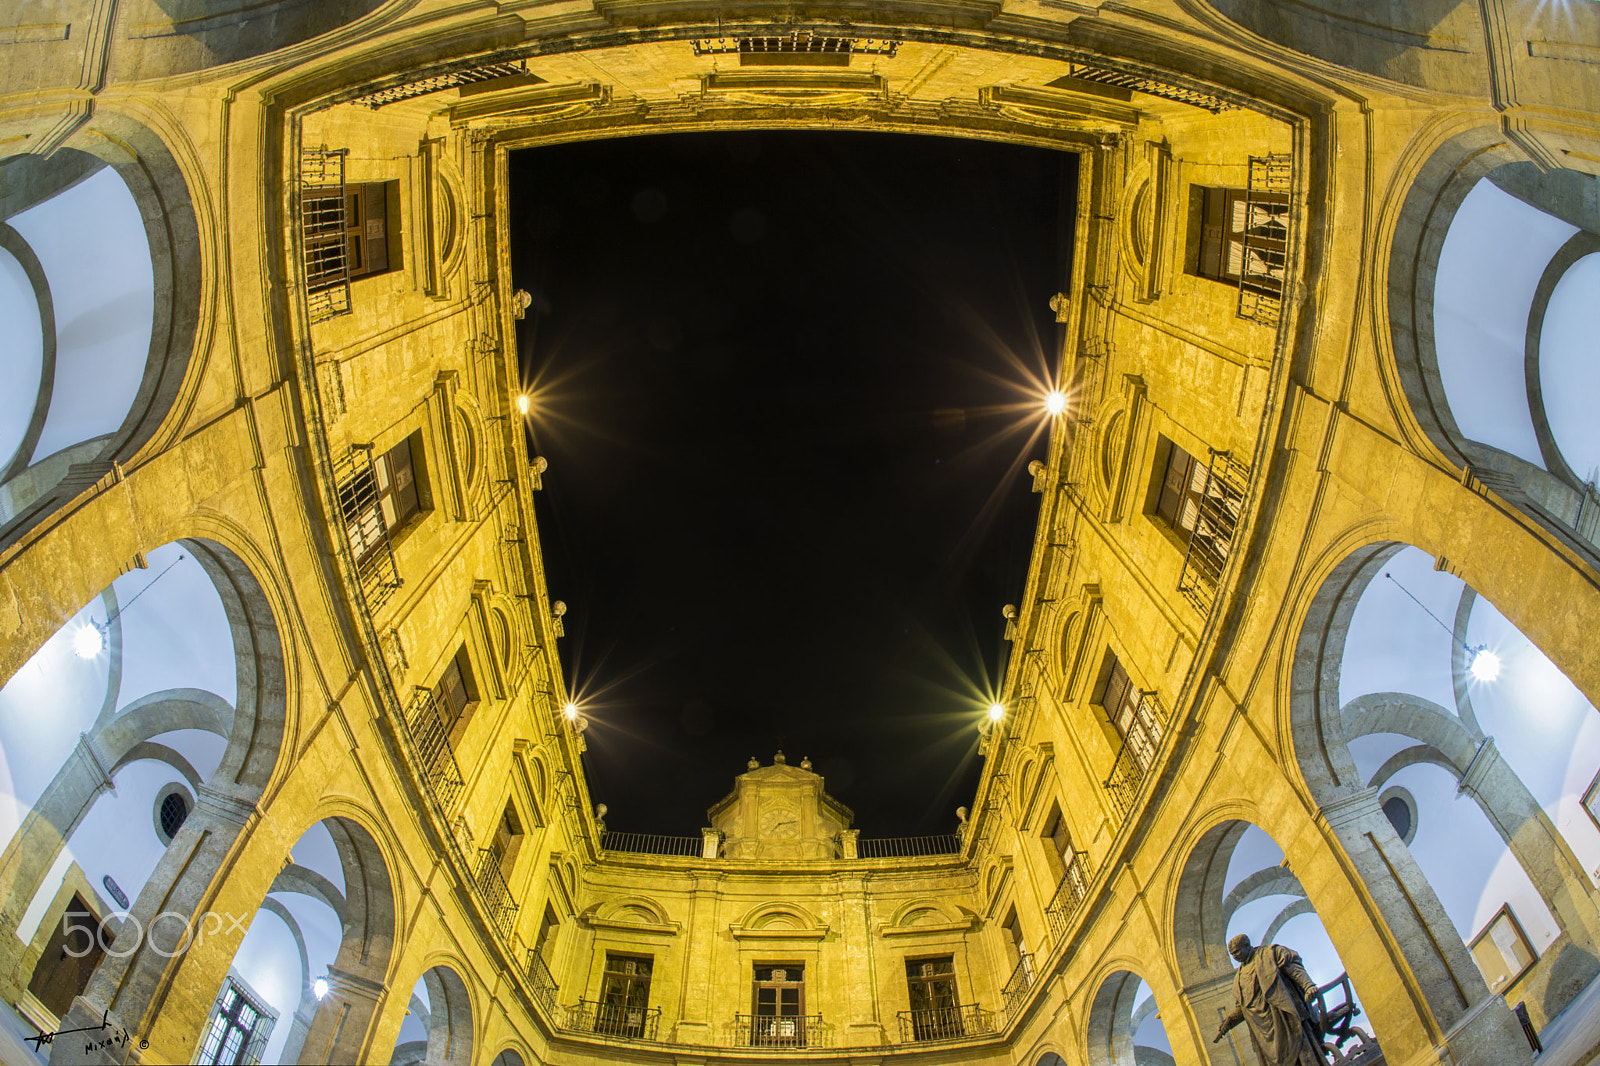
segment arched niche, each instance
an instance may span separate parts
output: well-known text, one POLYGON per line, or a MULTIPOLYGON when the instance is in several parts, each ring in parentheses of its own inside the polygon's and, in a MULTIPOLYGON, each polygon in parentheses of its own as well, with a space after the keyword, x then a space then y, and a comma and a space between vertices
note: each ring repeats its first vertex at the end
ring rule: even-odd
POLYGON ((12 385, 0 405, 0 545, 10 544, 68 500, 113 472, 114 463, 126 463, 156 435, 190 383, 187 372, 200 324, 199 308, 205 296, 199 230, 189 188, 178 163, 157 134, 131 119, 106 110, 52 154, 11 156, 0 165, 0 299, 16 336, 0 369, 12 385))
POLYGON ((1422 431, 1454 465, 1467 467, 1538 522, 1596 554, 1600 547, 1600 499, 1592 482, 1600 469, 1600 438, 1587 414, 1600 394, 1600 377, 1584 346, 1600 281, 1600 212, 1594 208, 1596 175, 1575 170, 1540 171, 1495 130, 1474 130, 1447 140, 1420 167, 1399 209, 1389 255, 1387 307, 1398 380, 1422 431))

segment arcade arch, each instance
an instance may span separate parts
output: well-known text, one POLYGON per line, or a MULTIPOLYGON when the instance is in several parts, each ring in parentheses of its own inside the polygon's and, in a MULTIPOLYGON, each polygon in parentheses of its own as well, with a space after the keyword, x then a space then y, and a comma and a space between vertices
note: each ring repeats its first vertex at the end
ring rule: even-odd
MULTIPOLYGON (((409 1066, 425 1062, 433 1066, 470 1066, 474 1039, 473 1014, 469 992, 461 977, 449 965, 437 965, 424 972, 413 990, 407 1014, 397 1039, 390 1066, 409 1066)), ((503 1051, 502 1056, 516 1053, 503 1051)))
POLYGON ((1458 578, 1435 569, 1428 554, 1402 544, 1381 544, 1355 552, 1326 580, 1303 630, 1291 716, 1300 768, 1331 823, 1390 923, 1400 929, 1420 916, 1424 927, 1409 946, 1421 956, 1413 965, 1447 968, 1451 988, 1434 987, 1429 1004, 1444 1015, 1497 993, 1525 1003, 1535 1025, 1543 1026, 1599 974, 1600 914, 1590 869, 1600 862, 1600 826, 1589 811, 1600 769, 1600 715, 1564 674, 1486 600, 1458 578), (1380 803, 1400 790, 1411 800, 1408 825, 1380 803), (1419 905, 1399 914, 1398 890, 1419 905))
POLYGON ((1121 970, 1106 976, 1092 1002, 1087 1029, 1088 1044, 1087 1059, 1089 1066, 1173 1066, 1172 1049, 1152 989, 1141 977, 1129 971, 1121 970))

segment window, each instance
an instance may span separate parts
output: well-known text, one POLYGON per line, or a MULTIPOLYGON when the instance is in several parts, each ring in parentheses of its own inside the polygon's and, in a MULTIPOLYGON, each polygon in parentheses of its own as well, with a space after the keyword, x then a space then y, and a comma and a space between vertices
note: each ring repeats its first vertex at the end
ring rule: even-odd
POLYGON ((511 876, 523 836, 523 830, 513 801, 508 799, 500 821, 497 826, 493 846, 498 854, 501 875, 508 880, 511 876))
POLYGON ((1193 575, 1214 586, 1222 574, 1242 512, 1244 494, 1237 470, 1226 453, 1213 452, 1204 462, 1163 436, 1158 441, 1158 476, 1153 485, 1152 513, 1182 538, 1186 546, 1185 577, 1193 575))
POLYGON ((629 956, 607 953, 602 981, 600 1002, 596 1012, 594 1032, 636 1038, 644 1036, 653 958, 629 956))
POLYGON ((390 203, 397 201, 397 182, 372 182, 368 183, 307 188, 303 197, 302 208, 305 231, 307 283, 311 292, 358 278, 385 272, 400 264, 390 262, 390 203))
POLYGON ((433 694, 443 720, 444 727, 453 743, 457 740, 478 700, 473 674, 464 644, 451 659, 434 688, 433 694))
POLYGON ((1148 770, 1154 759, 1161 735, 1159 723, 1142 699, 1142 693, 1134 685, 1114 653, 1108 651, 1095 701, 1101 706, 1118 735, 1124 749, 1141 770, 1148 770))
MULTIPOLYGON (((82 994, 98 964, 113 941, 112 932, 103 926, 82 897, 75 893, 65 909, 60 926, 53 932, 33 971, 28 987, 29 996, 33 1002, 46 1008, 54 1017, 46 1021, 54 1021, 65 1015, 76 997, 82 994)), ((41 1029, 50 1030, 54 1025, 41 1025, 41 1029)))
POLYGON ((422 478, 424 467, 420 432, 416 432, 384 453, 373 458, 369 466, 359 466, 339 487, 340 506, 352 553, 359 567, 364 567, 376 554, 385 549, 394 534, 416 515, 430 508, 422 478))
POLYGON ((755 965, 753 982, 750 1045, 754 1047, 800 1048, 806 1046, 806 1029, 804 1013, 804 967, 799 964, 755 965))
POLYGON ((248 989, 237 977, 230 975, 224 982, 223 991, 216 1001, 197 1062, 211 1066, 234 1066, 257 1062, 276 1021, 276 1014, 248 989))
POLYGON ((537 933, 533 952, 548 967, 559 932, 559 921, 551 905, 547 903, 537 933))
POLYGON ((1049 816, 1044 823, 1041 837, 1052 872, 1053 880, 1058 881, 1064 875, 1071 856, 1071 844, 1070 835, 1058 804, 1053 802, 1049 816))
POLYGON ((162 832, 169 842, 174 838, 189 814, 187 802, 181 793, 168 793, 162 802, 159 814, 162 832))
POLYGON ((1239 285, 1274 297, 1281 293, 1286 262, 1289 206, 1285 193, 1191 186, 1191 272, 1203 277, 1239 285))
POLYGON ((1471 943, 1470 950, 1492 994, 1502 993, 1534 964, 1537 957, 1525 933, 1508 905, 1503 906, 1471 943))
POLYGON ((907 974, 910 997, 912 1034, 915 1040, 933 1040, 964 1036, 952 955, 936 958, 907 961, 907 974))
POLYGON ((1009 948, 1011 964, 1013 968, 1019 965, 1028 954, 1025 938, 1015 907, 1011 907, 1003 926, 1009 948))

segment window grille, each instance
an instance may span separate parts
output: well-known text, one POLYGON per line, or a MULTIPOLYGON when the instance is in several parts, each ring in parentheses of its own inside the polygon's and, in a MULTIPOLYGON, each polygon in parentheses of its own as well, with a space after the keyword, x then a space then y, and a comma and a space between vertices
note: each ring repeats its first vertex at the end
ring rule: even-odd
POLYGON ((346 235, 346 204, 345 163, 347 149, 331 150, 323 146, 301 150, 300 218, 303 265, 310 321, 318 322, 350 312, 350 277, 346 235))
POLYGON ((1274 154, 1264 157, 1250 157, 1248 183, 1242 203, 1236 208, 1237 256, 1230 245, 1230 267, 1235 266, 1239 283, 1238 316, 1275 327, 1279 320, 1286 276, 1290 214, 1288 196, 1291 186, 1290 156, 1286 154, 1274 154))
POLYGON ((797 31, 787 35, 751 35, 697 39, 692 42, 695 56, 738 54, 742 62, 785 55, 838 56, 842 61, 836 65, 847 65, 850 55, 866 55, 893 58, 897 53, 900 42, 884 39, 818 35, 814 33, 797 31))
POLYGON ((1138 73, 1102 64, 1069 63, 1069 78, 1110 85, 1194 106, 1215 113, 1237 109, 1237 105, 1230 103, 1215 95, 1201 90, 1180 86, 1138 73))
POLYGON ((216 1003, 197 1062, 211 1066, 241 1066, 258 1063, 276 1020, 276 1013, 248 992, 232 978, 228 978, 216 1003))
POLYGON ((182 794, 175 792, 167 795, 162 802, 159 814, 161 828, 169 840, 175 837, 187 818, 189 811, 188 804, 182 794))
POLYGON ((352 102, 375 110, 389 104, 433 93, 500 78, 528 76, 525 62, 515 62, 490 64, 417 78, 358 97, 352 102))
POLYGON ((1203 616, 1209 612, 1235 539, 1242 513, 1248 476, 1246 469, 1233 462, 1229 453, 1212 450, 1207 463, 1203 465, 1173 444, 1173 455, 1181 455, 1188 462, 1187 469, 1175 475, 1173 463, 1169 461, 1167 483, 1163 488, 1162 498, 1165 503, 1170 489, 1176 500, 1176 529, 1188 536, 1184 564, 1179 581, 1178 589, 1203 616), (1176 477, 1182 481, 1182 489, 1172 489, 1176 477))

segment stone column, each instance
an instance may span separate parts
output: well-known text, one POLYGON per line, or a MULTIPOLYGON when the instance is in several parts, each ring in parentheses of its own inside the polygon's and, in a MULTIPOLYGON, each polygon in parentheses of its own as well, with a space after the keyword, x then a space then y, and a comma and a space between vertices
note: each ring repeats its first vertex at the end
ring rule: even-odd
POLYGON ((331 967, 328 972, 329 992, 319 1003, 302 1041, 297 1063, 318 1065, 369 1061, 367 1041, 383 1005, 387 989, 381 981, 331 967))
POLYGON ((290 1032, 281 1054, 281 1061, 289 1063, 298 1063, 315 1012, 317 1000, 302 1000, 292 1016, 290 1032))
POLYGON ((684 946, 684 967, 678 1012, 677 1039, 679 1043, 716 1043, 716 1026, 724 1020, 716 1011, 718 1006, 713 991, 713 976, 717 964, 716 947, 719 941, 718 916, 723 873, 709 870, 692 871, 693 893, 684 946))
POLYGON ((1490 994, 1466 947, 1408 849, 1394 833, 1377 802, 1376 789, 1366 789, 1324 807, 1320 815, 1343 847, 1356 880, 1372 898, 1367 906, 1359 895, 1332 903, 1303 872, 1320 866, 1310 858, 1296 867, 1308 892, 1317 894, 1318 912, 1361 997, 1374 1033, 1390 1063, 1413 1066, 1450 1062, 1454 1066, 1504 1066, 1531 1062, 1531 1052, 1518 1023, 1501 997, 1490 994))

